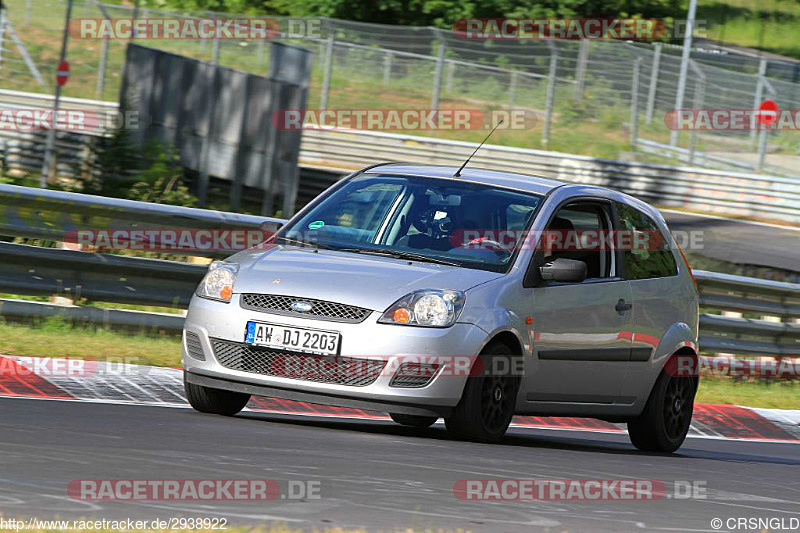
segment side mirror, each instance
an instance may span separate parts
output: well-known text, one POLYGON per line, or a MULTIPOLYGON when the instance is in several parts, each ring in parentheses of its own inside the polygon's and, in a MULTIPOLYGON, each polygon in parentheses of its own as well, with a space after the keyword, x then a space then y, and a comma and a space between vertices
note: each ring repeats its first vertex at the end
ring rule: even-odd
POLYGON ((558 258, 544 264, 540 268, 540 273, 543 280, 561 282, 573 282, 577 283, 581 282, 586 278, 587 272, 587 265, 582 261, 563 258, 558 258))

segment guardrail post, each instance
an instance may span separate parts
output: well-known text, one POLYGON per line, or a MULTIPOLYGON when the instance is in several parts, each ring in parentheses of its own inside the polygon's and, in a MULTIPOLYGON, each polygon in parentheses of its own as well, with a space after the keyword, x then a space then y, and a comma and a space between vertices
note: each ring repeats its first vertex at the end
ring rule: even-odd
POLYGON ((655 100, 657 88, 662 48, 661 43, 655 43, 654 48, 655 48, 652 61, 649 89, 648 90, 648 97, 645 120, 646 124, 650 125, 652 122, 655 106, 655 100))
POLYGON ((637 57, 634 62, 633 71, 631 105, 631 115, 630 138, 631 149, 636 150, 636 145, 638 133, 639 94, 639 81, 642 59, 641 57, 637 57))
POLYGON ((543 126, 542 145, 546 147, 549 142, 553 106, 554 94, 556 82, 558 55, 557 49, 551 45, 550 52, 551 50, 548 82, 546 92, 546 98, 545 121, 543 126))
POLYGON ((384 54, 383 69, 383 85, 386 86, 390 85, 391 78, 391 74, 393 58, 393 53, 387 50, 384 54))
POLYGON ((434 30, 438 38, 438 51, 434 79, 433 93, 431 103, 431 110, 438 110, 443 76, 444 63, 446 44, 443 38, 438 35, 438 31, 434 30))
POLYGON ((576 73, 575 77, 576 81, 576 85, 573 99, 573 103, 578 104, 582 99, 584 90, 586 69, 589 52, 589 39, 581 39, 576 69, 576 73))
POLYGON ((334 39, 332 34, 327 38, 326 45, 326 55, 323 73, 323 79, 321 91, 321 100, 320 107, 323 111, 328 108, 329 94, 331 82, 334 47, 334 39))

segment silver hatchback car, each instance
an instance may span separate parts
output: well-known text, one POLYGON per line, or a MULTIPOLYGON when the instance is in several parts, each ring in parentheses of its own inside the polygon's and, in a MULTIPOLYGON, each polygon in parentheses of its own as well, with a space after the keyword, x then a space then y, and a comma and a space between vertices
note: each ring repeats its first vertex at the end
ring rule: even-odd
POLYGON ((286 223, 267 243, 213 263, 192 300, 186 317, 182 356, 187 396, 194 409, 231 416, 245 407, 251 394, 387 412, 400 424, 426 428, 442 417, 448 430, 458 438, 486 442, 500 441, 515 414, 590 417, 627 424, 632 443, 641 450, 674 451, 684 442, 691 419, 698 378, 669 371, 667 363, 677 356, 697 358, 698 297, 691 271, 659 212, 644 202, 606 188, 471 168, 459 175, 452 167, 387 164, 365 168, 336 183, 286 223))

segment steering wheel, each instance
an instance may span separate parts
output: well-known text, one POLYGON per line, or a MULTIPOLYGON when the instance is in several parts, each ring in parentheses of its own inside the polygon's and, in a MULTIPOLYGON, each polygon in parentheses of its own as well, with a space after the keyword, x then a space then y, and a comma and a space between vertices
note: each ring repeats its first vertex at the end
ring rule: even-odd
POLYGON ((499 249, 505 250, 502 245, 498 242, 487 237, 478 237, 468 242, 465 246, 468 246, 477 244, 484 245, 488 245, 494 248, 499 249))

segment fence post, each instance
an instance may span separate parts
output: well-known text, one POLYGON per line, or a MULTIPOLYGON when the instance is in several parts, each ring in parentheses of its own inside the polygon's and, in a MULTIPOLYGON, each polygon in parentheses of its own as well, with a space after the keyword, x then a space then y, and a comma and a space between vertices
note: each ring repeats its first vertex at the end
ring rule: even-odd
POLYGON ((582 100, 584 90, 586 69, 589 52, 589 39, 581 39, 576 70, 576 85, 573 100, 576 105, 582 100))
POLYGON ((551 46, 550 51, 551 51, 548 82, 546 93, 546 101, 545 120, 543 128, 542 141, 542 146, 547 146, 549 142, 553 104, 557 70, 558 53, 556 48, 551 46))
MULTIPOLYGON (((217 32, 215 32, 214 43, 213 41, 212 62, 215 66, 219 64, 220 48, 220 41, 218 37, 217 32)), ((212 12, 209 14, 211 19, 216 19, 216 14, 212 12)))
MULTIPOLYGON (((705 76, 699 76, 696 83, 693 107, 696 109, 702 109, 704 104, 705 82, 705 76)), ((690 135, 689 149, 688 164, 693 164, 694 162, 697 146, 697 138, 698 132, 697 128, 693 128, 690 135)), ((697 67, 695 69, 699 75, 701 73, 697 67)))
POLYGON ((31 20, 32 8, 33 0, 27 0, 26 5, 26 13, 25 24, 26 26, 30 25, 31 20))
POLYGON ((259 39, 257 49, 257 60, 258 70, 261 71, 263 65, 264 55, 265 44, 264 39, 259 39))
POLYGON ((662 50, 662 43, 655 43, 655 48, 651 70, 650 81, 648 92, 648 97, 645 121, 647 125, 651 124, 653 117, 655 105, 655 100, 657 88, 661 54, 662 50))
MULTIPOLYGON (((766 59, 762 58, 759 63, 759 66, 757 79, 756 90, 754 95, 753 110, 758 109, 762 102, 764 89, 764 83, 763 79, 765 76, 768 63, 766 59)), ((751 116, 751 122, 750 141, 753 146, 756 142, 757 134, 759 130, 757 127, 757 118, 754 112, 751 116)))
POLYGON ((433 93, 431 103, 431 110, 438 110, 443 76, 445 51, 446 47, 445 41, 438 35, 438 31, 434 30, 436 33, 438 41, 438 52, 434 80, 433 93))
MULTIPOLYGON (((96 100, 102 100, 104 90, 109 48, 110 39, 104 39, 101 48, 101 56, 98 70, 96 88, 96 100)), ((105 19, 110 19, 105 9, 99 2, 95 1, 95 5, 100 9, 105 19)))
MULTIPOLYGON (((677 113, 683 106, 684 96, 692 43, 697 0, 689 0, 689 6, 687 14, 687 20, 683 44, 679 74, 678 85, 676 93, 675 108, 677 113)), ((677 146, 679 139, 679 131, 675 129, 670 132, 670 146, 677 146)))
POLYGON ((508 106, 509 110, 512 110, 514 106, 514 102, 518 75, 516 71, 512 71, 510 77, 508 106))
MULTIPOLYGON (((758 172, 762 172, 764 168, 767 146, 767 140, 770 129, 770 125, 767 125, 756 123, 759 132, 758 143, 758 157, 755 170, 758 172)), ((768 88, 768 95, 773 98, 776 96, 771 84, 768 88)), ((764 84, 766 85, 766 79, 764 84)))
MULTIPOLYGON (((219 74, 218 70, 219 48, 219 39, 215 37, 213 50, 212 63, 214 67, 212 72, 213 80, 212 87, 213 93, 207 108, 207 131, 201 142, 201 149, 198 176, 198 183, 197 192, 198 202, 201 207, 206 206, 208 190, 210 180, 209 163, 211 144, 216 128, 215 120, 216 114, 216 105, 219 95, 219 74)), ((211 13, 212 18, 215 18, 215 14, 211 13)))
POLYGON ((638 134, 639 89, 639 81, 642 59, 641 57, 637 57, 634 62, 633 71, 632 87, 631 108, 630 142, 632 150, 636 150, 636 146, 638 134))
POLYGON ((445 88, 448 92, 452 90, 453 83, 454 81, 455 63, 449 61, 445 61, 447 68, 445 88))
POLYGON ((383 81, 383 85, 387 86, 390 85, 391 78, 391 74, 393 58, 393 53, 388 50, 384 54, 384 60, 383 81))
POLYGON ((323 111, 328 108, 329 94, 331 82, 333 57, 334 45, 334 40, 332 34, 327 38, 326 47, 326 56, 323 74, 323 80, 321 92, 321 102, 320 107, 323 111))
MULTIPOLYGON (((46 188, 48 179, 52 171, 57 170, 57 161, 53 162, 56 137, 56 129, 52 128, 47 131, 47 137, 40 180, 40 187, 46 188)), ((59 64, 66 60, 69 37, 68 27, 71 19, 73 4, 73 0, 68 0, 67 5, 64 30, 62 36, 62 43, 60 55, 59 64)), ((62 86, 56 83, 54 101, 52 111, 52 116, 54 120, 58 115, 62 90, 62 86)))
POLYGON ((4 5, 1 0, 0 1, 0 68, 2 68, 4 47, 6 22, 6 10, 4 5))

